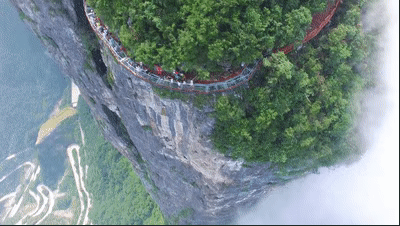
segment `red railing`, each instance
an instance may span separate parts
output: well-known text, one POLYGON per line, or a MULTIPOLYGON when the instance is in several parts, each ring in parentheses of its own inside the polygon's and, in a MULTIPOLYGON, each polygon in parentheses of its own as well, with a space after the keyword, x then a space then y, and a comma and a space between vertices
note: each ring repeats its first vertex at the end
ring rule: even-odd
MULTIPOLYGON (((336 11, 338 7, 342 2, 344 0, 337 0, 333 3, 328 2, 328 6, 324 12, 314 14, 312 18, 312 22, 311 23, 310 28, 307 32, 305 37, 302 42, 303 44, 309 41, 313 38, 329 23, 336 11)), ((286 54, 290 53, 293 49, 294 48, 294 44, 290 44, 290 45, 274 50, 273 52, 283 51, 286 54)))
MULTIPOLYGON (((340 4, 344 0, 336 0, 335 3, 329 3, 325 11, 324 12, 313 14, 312 21, 310 28, 307 32, 305 37, 302 42, 304 44, 316 36, 330 21, 340 4)), ((217 83, 229 83, 229 81, 242 74, 242 72, 248 65, 239 69, 230 74, 226 72, 221 77, 221 74, 217 75, 211 71, 211 80, 196 80, 196 74, 185 73, 183 79, 185 81, 192 80, 196 84, 209 85, 217 83)), ((185 90, 191 92, 204 93, 219 92, 226 91, 237 87, 250 79, 254 73, 254 69, 258 69, 263 62, 259 59, 256 66, 250 69, 252 73, 245 75, 245 79, 241 82, 226 88, 217 90, 203 92, 196 90, 185 90)), ((177 90, 182 91, 182 88, 174 88, 160 85, 151 81, 147 78, 138 75, 118 59, 122 58, 116 55, 112 47, 109 46, 108 41, 105 41, 106 45, 111 51, 112 55, 116 58, 119 63, 136 76, 154 85, 159 86, 173 90, 177 90)), ((165 71, 159 66, 155 64, 155 71, 145 65, 141 67, 154 75, 164 79, 174 79, 174 74, 165 71)), ((84 0, 85 14, 93 30, 102 41, 103 40, 102 36, 96 28, 90 22, 86 8, 87 9, 86 0, 84 0)), ((278 49, 273 50, 273 52, 283 51, 286 54, 290 53, 294 48, 294 43, 278 49)), ((98 22, 102 27, 106 27, 100 19, 96 17, 96 23, 98 22)), ((119 42, 119 39, 112 34, 109 37, 119 42)), ((125 54, 126 54, 126 49, 122 45, 118 45, 125 54)), ((210 90, 208 86, 206 90, 210 90)))

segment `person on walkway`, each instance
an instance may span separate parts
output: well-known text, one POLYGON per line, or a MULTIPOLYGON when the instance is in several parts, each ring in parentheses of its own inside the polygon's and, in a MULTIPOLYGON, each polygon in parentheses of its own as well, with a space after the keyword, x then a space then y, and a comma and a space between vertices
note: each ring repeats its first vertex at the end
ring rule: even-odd
POLYGON ((162 69, 159 65, 155 65, 156 69, 158 75, 161 76, 162 74, 162 69))
POLYGON ((173 72, 174 76, 177 81, 180 80, 179 72, 175 70, 173 72))

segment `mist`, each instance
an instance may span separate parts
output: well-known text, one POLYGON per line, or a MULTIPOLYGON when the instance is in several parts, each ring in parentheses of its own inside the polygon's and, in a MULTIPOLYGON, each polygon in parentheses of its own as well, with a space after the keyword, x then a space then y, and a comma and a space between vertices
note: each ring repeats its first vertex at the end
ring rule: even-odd
POLYGON ((367 11, 367 19, 363 25, 366 30, 385 25, 384 32, 379 42, 383 51, 377 53, 382 61, 378 76, 378 85, 372 91, 364 93, 367 101, 363 104, 362 128, 364 138, 368 141, 365 152, 360 160, 350 165, 337 167, 333 169, 321 168, 319 174, 315 174, 293 181, 282 187, 277 188, 271 192, 254 208, 238 213, 237 224, 394 224, 399 225, 399 63, 399 0, 380 0, 372 9, 367 11))

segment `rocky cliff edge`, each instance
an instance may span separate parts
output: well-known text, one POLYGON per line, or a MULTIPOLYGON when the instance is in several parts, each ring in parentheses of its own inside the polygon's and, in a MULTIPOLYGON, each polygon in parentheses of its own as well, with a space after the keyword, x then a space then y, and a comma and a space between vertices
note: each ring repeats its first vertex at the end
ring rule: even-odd
POLYGON ((270 168, 270 163, 244 163, 223 156, 214 149, 210 137, 215 121, 210 115, 214 110, 208 106, 200 110, 189 101, 173 100, 161 98, 154 92, 150 84, 137 78, 116 62, 107 48, 95 38, 84 14, 82 0, 10 0, 33 31, 42 41, 61 68, 64 74, 72 79, 79 88, 82 95, 90 107, 107 140, 131 161, 136 172, 153 198, 159 205, 166 219, 179 218, 178 222, 185 224, 228 224, 233 222, 238 210, 250 207, 258 200, 275 184, 279 181, 274 175, 275 169, 270 168), (114 80, 112 86, 107 80, 107 76, 112 76, 114 80))

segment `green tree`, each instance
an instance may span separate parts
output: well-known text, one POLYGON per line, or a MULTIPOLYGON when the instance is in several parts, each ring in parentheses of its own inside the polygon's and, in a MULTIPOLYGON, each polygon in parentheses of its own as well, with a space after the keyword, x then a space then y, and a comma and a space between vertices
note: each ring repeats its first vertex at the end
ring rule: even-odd
POLYGON ((282 46, 303 38, 306 30, 311 22, 311 13, 310 8, 316 1, 319 5, 322 0, 308 0, 304 1, 292 0, 285 3, 267 0, 257 1, 229 1, 195 0, 188 1, 176 0, 161 1, 155 0, 150 1, 140 0, 125 1, 121 0, 110 1, 102 0, 89 0, 88 2, 112 30, 118 34, 123 44, 136 59, 150 65, 155 64, 162 64, 168 71, 180 66, 188 71, 197 71, 202 79, 210 78, 206 72, 221 70, 221 64, 237 66, 242 62, 249 63, 262 56, 262 51, 278 46, 282 46))
POLYGON ((311 11, 308 8, 304 7, 300 7, 299 9, 295 9, 290 12, 291 13, 286 14, 285 23, 283 27, 281 28, 283 32, 282 31, 278 37, 279 37, 280 43, 279 47, 283 47, 284 46, 288 44, 286 43, 292 43, 296 41, 303 40, 306 34, 306 31, 309 27, 311 23, 312 19, 311 11))
POLYGON ((264 60, 264 65, 270 67, 275 76, 276 77, 270 78, 268 78, 268 83, 273 83, 273 84, 277 83, 278 79, 282 77, 286 77, 284 78, 289 79, 293 76, 292 75, 294 67, 292 63, 288 60, 287 56, 282 52, 277 52, 279 53, 274 54, 268 59, 264 60))

